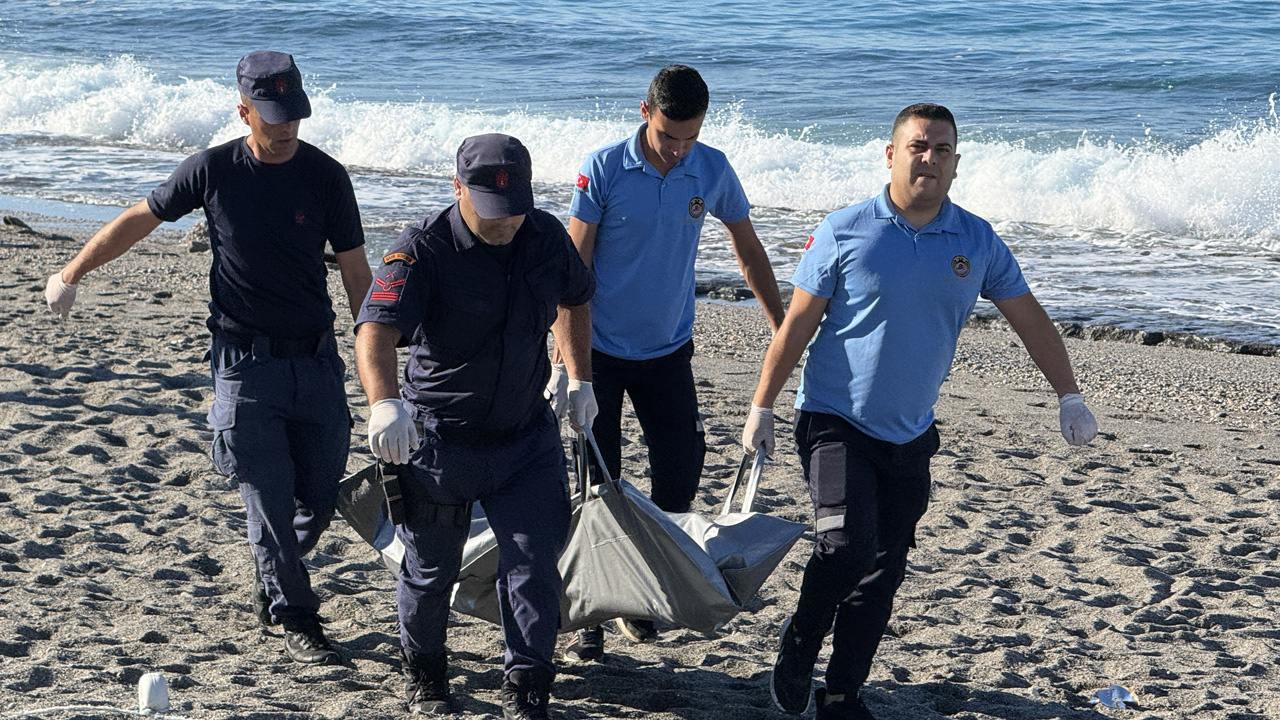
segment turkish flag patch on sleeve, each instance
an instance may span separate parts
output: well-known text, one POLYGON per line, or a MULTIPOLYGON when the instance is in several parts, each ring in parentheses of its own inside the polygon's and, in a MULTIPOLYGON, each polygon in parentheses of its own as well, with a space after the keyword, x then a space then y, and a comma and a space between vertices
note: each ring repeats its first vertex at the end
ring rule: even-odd
POLYGON ((806 244, 804 247, 805 250, 809 249, 812 245, 814 241, 814 236, 810 235, 806 244))
POLYGON ((576 187, 581 190, 587 190, 589 183, 589 178, 582 174, 577 175, 576 187))

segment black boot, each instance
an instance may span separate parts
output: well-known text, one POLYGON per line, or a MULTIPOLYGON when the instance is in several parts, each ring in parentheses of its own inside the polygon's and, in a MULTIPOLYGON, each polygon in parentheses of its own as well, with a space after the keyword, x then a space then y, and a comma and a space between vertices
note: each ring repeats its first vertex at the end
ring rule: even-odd
POLYGON ((324 633, 317 616, 313 614, 292 615, 281 621, 285 631, 285 654, 293 661, 306 664, 333 665, 341 663, 341 657, 330 644, 324 633))
POLYGON ((784 712, 793 715, 803 715, 811 706, 813 669, 824 639, 822 635, 815 636, 802 634, 793 622, 794 618, 790 618, 783 624, 778 654, 770 679, 770 688, 775 705, 784 712))
POLYGON ((427 655, 416 653, 402 648, 402 672, 406 678, 405 693, 408 709, 412 715, 437 716, 450 716, 447 654, 427 655))
POLYGON ((548 709, 550 687, 553 680, 553 673, 543 669, 531 669, 529 670, 512 670, 504 681, 501 693, 504 720, 549 720, 548 709))
POLYGON ((817 689, 814 694, 814 700, 817 707, 816 720, 876 720, 859 697, 858 693, 845 694, 839 702, 828 702, 828 692, 824 689, 817 689))

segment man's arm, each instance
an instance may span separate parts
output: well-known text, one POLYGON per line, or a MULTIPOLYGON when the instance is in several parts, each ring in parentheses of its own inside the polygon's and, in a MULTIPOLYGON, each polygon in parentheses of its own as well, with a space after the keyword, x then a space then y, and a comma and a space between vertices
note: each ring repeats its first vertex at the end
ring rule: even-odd
POLYGON ((1060 335, 1047 314, 1031 292, 1016 297, 992 302, 1006 319, 1022 341, 1029 355, 1060 397, 1070 394, 1079 394, 1080 390, 1076 382, 1065 347, 1060 335))
POLYGON ((356 248, 335 254, 345 291, 348 297, 350 310, 354 321, 358 318, 359 312, 372 280, 372 273, 364 252, 364 245, 356 248))
POLYGON ((136 243, 156 229, 163 222, 153 214, 145 200, 127 209, 97 232, 86 244, 74 259, 65 266, 61 273, 61 279, 65 284, 76 285, 89 272, 122 255, 136 243))
POLYGON ((734 223, 724 223, 746 283, 762 306, 772 331, 776 334, 782 325, 785 313, 774 273, 768 256, 754 229, 749 217, 734 223))
POLYGON ((763 408, 772 408, 779 393, 813 337, 825 313, 829 299, 814 296, 796 287, 793 293, 791 304, 781 325, 771 342, 766 353, 760 378, 751 403, 763 408))
POLYGON ((1032 359, 1053 387, 1059 397, 1059 419, 1062 436, 1072 445, 1085 445, 1097 435, 1097 422, 1085 403, 1075 379, 1065 347, 1061 337, 1038 301, 1030 292, 1013 298, 993 302, 1009 322, 1022 341, 1032 359))
POLYGON ((399 397, 396 346, 401 337, 400 331, 389 325, 377 322, 364 322, 358 328, 355 345, 357 370, 370 406, 382 400, 399 397))
POLYGON ((753 453, 762 447, 766 455, 771 455, 775 449, 773 406, 777 397, 821 322, 829 302, 827 298, 818 297, 796 288, 789 308, 766 353, 761 374, 742 434, 742 444, 745 451, 753 453))
POLYGON ((66 320, 75 301, 78 283, 90 271, 120 256, 136 243, 155 229, 162 221, 152 213, 145 200, 127 209, 96 233, 85 245, 72 261, 49 277, 45 290, 45 297, 48 307, 66 320))
POLYGON ((592 330, 589 302, 581 305, 559 307, 556 321, 552 324, 552 332, 559 364, 565 364, 569 379, 589 382, 592 376, 591 363, 591 334, 592 330), (562 348, 568 349, 562 352, 562 348))
MULTIPOLYGON (((568 353, 580 355, 585 352, 587 373, 586 377, 570 376, 579 379, 590 379, 590 348, 591 340, 589 307, 585 305, 574 307, 561 307, 552 329, 554 340, 552 355, 552 365, 569 365, 563 347, 568 347, 568 353), (581 327, 582 322, 586 323, 585 336, 581 327), (576 343, 582 346, 565 345, 565 343, 576 343)), ((587 268, 593 269, 593 257, 594 243, 598 225, 593 223, 587 223, 575 217, 569 217, 568 234, 587 268)))
POLYGON ((408 463, 419 442, 417 428, 400 399, 398 391, 396 346, 401 336, 399 330, 386 324, 370 321, 357 326, 356 347, 357 369, 370 406, 370 413, 367 428, 369 446, 375 457, 386 463, 403 464, 408 463))

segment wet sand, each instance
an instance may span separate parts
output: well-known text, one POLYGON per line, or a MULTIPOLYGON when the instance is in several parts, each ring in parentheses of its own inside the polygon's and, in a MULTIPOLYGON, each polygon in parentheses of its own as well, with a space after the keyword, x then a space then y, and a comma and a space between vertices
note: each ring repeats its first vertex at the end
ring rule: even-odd
MULTIPOLYGON (((1102 433, 1089 447, 1071 448, 1060 438, 1052 393, 1008 330, 968 328, 937 409, 944 447, 933 463, 935 493, 866 693, 867 705, 883 720, 1092 718, 1091 693, 1114 682, 1132 688, 1142 708, 1112 715, 1137 718, 1258 719, 1280 717, 1280 566, 1277 562, 1280 506, 1280 358, 1070 339, 1067 344, 1102 433)), ((77 250, 85 236, 62 239, 0 229, 0 716, 54 706, 89 704, 133 707, 138 677, 149 671, 167 675, 175 714, 196 718, 379 718, 403 716, 392 574, 340 518, 308 560, 332 638, 349 658, 344 666, 309 668, 285 660, 279 633, 260 631, 251 614, 247 590, 251 569, 239 495, 209 462, 206 413, 213 395, 204 355, 208 253, 190 253, 178 233, 157 234, 84 281, 71 320, 61 322, 43 306, 44 280, 77 250)), ((805 535, 745 611, 713 638, 669 629, 655 645, 635 646, 611 632, 604 664, 562 664, 552 707, 564 717, 778 719, 767 686, 779 626, 794 605, 811 535, 805 535)), ((698 510, 711 511, 741 459, 737 439, 769 335, 761 314, 743 307, 703 303, 699 307, 695 366, 710 445, 698 510)), ((451 626, 454 691, 468 717, 500 717, 501 641, 496 627, 456 615, 451 626)), ((779 401, 779 451, 760 494, 760 509, 806 523, 813 515, 789 438, 794 381, 779 401)), ((366 466, 363 395, 354 374, 349 318, 339 309, 339 342, 350 369, 348 389, 357 421, 349 470, 366 466)), ((624 474, 645 488, 643 444, 631 418, 624 474)), ((100 717, 80 711, 47 717, 100 717)))

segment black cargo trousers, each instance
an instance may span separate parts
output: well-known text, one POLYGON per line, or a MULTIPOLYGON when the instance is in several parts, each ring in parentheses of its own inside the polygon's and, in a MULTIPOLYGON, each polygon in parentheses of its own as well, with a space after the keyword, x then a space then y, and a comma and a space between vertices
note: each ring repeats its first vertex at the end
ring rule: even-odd
POLYGON ((929 462, 941 444, 935 425, 904 445, 885 442, 861 432, 840 416, 798 410, 795 425, 797 447, 814 507, 816 543, 805 570, 793 627, 800 636, 819 640, 834 625, 832 652, 825 676, 829 694, 857 693, 869 675, 871 664, 889 619, 895 594, 904 579, 908 550, 914 546, 915 527, 928 505, 930 490, 929 462))
POLYGON ((592 350, 593 389, 599 408, 592 430, 611 477, 618 478, 621 466, 621 423, 624 394, 630 399, 645 438, 651 472, 651 498, 658 507, 667 512, 688 512, 699 486, 706 450, 705 435, 699 412, 691 364, 694 348, 691 340, 670 354, 646 360, 626 360, 592 350))

